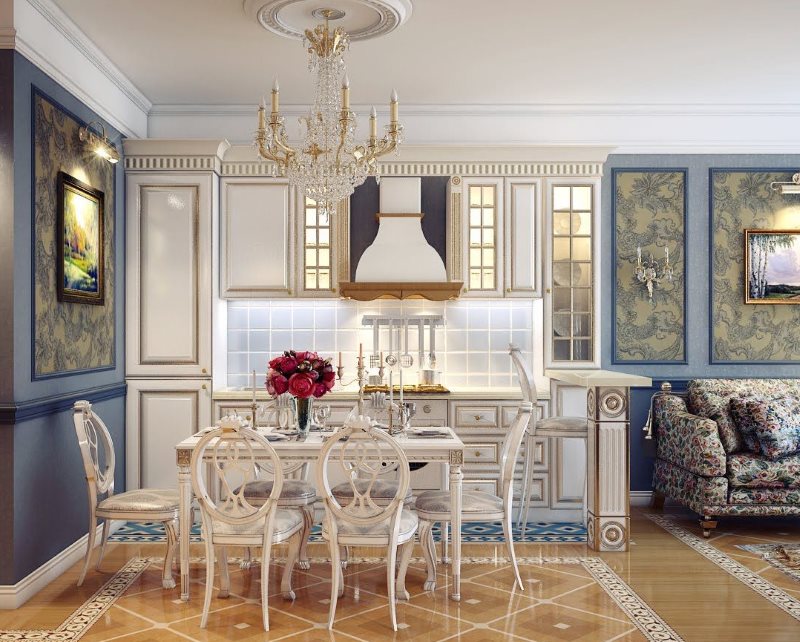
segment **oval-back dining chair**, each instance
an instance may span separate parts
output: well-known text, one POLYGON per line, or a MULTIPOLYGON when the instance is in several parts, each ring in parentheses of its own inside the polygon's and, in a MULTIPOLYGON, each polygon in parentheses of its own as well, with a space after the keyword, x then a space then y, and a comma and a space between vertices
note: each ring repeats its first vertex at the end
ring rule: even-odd
POLYGON ((379 428, 372 427, 368 417, 360 416, 350 420, 324 443, 317 465, 318 486, 323 492, 326 515, 323 524, 322 535, 329 543, 332 566, 331 595, 328 628, 332 630, 338 597, 345 591, 340 555, 341 547, 358 546, 387 547, 387 582, 390 616, 393 630, 397 632, 396 598, 409 599, 405 586, 405 577, 412 551, 418 523, 416 515, 403 507, 410 480, 409 463, 402 449, 395 439, 379 428), (329 463, 345 475, 353 493, 343 504, 333 493, 328 476, 329 463), (373 496, 373 491, 378 485, 380 475, 387 467, 397 469, 397 485, 391 498, 373 496), (396 577, 398 547, 402 548, 396 577))
POLYGON ((117 520, 126 521, 163 522, 167 537, 167 549, 164 562, 162 584, 166 590, 176 587, 172 574, 172 563, 176 546, 179 505, 178 491, 162 489, 137 489, 114 494, 115 455, 113 442, 105 424, 93 410, 88 400, 75 401, 73 408, 73 421, 77 436, 86 478, 89 503, 89 524, 87 548, 83 565, 78 581, 78 586, 82 585, 88 569, 95 542, 98 518, 104 520, 100 552, 96 565, 99 570, 104 555, 112 521, 117 520))
POLYGON ((289 540, 289 552, 280 587, 286 599, 294 599, 291 583, 292 568, 299 553, 303 521, 298 511, 279 508, 278 503, 283 484, 282 466, 278 455, 266 439, 251 428, 218 428, 205 434, 193 450, 191 464, 192 487, 201 509, 202 535, 206 549, 206 581, 205 596, 200 626, 206 628, 213 589, 215 559, 214 546, 220 545, 220 597, 228 597, 230 584, 225 546, 262 546, 261 577, 262 616, 264 629, 269 630, 268 594, 271 545, 289 540), (268 461, 274 474, 271 492, 267 498, 257 503, 251 503, 245 492, 246 485, 257 477, 259 462, 268 461), (219 488, 218 499, 213 500, 207 487, 213 483, 219 488), (209 480, 204 477, 204 470, 208 470, 209 480))

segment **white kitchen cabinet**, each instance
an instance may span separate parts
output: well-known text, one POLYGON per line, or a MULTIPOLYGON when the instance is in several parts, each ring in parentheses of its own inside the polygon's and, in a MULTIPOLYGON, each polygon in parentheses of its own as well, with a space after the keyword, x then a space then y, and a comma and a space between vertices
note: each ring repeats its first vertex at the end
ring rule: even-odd
POLYGON ((542 296, 542 260, 541 181, 533 178, 506 178, 504 183, 505 197, 504 283, 504 296, 511 298, 538 298, 542 296))
POLYGON ((599 232, 600 190, 600 179, 564 179, 545 180, 545 236, 547 240, 545 253, 544 340, 545 368, 562 368, 567 367, 590 368, 600 366, 599 323, 599 265, 600 236, 599 232))
POLYGON ((126 332, 126 358, 127 376, 140 377, 186 376, 195 377, 209 376, 211 368, 212 277, 212 232, 215 191, 211 173, 135 173, 127 175, 126 332))
POLYGON ((126 488, 131 489, 142 487, 177 488, 177 479, 175 445, 200 429, 211 424, 211 385, 208 379, 184 379, 163 380, 145 379, 133 379, 128 381, 126 405, 126 488))
POLYGON ((295 251, 294 243, 295 205, 294 191, 285 179, 225 177, 220 182, 220 246, 222 254, 220 264, 220 291, 223 298, 231 298, 287 297, 293 294, 295 251))
POLYGON ((464 283, 463 296, 490 298, 503 296, 504 287, 503 280, 504 224, 503 194, 504 180, 500 178, 481 177, 463 179, 462 195, 461 236, 463 240, 462 259, 463 264, 462 271, 464 283))

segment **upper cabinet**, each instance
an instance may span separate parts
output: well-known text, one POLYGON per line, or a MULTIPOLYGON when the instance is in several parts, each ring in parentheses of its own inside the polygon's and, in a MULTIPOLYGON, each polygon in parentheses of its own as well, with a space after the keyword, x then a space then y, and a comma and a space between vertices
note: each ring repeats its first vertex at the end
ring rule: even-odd
POLYGON ((343 267, 349 259, 349 239, 344 233, 348 228, 349 207, 347 202, 341 203, 334 214, 329 216, 320 210, 314 200, 298 193, 296 234, 299 241, 296 255, 297 267, 298 296, 316 298, 338 296, 339 273, 350 275, 348 270, 343 267))
POLYGON ((126 358, 128 376, 207 376, 211 371, 212 243, 215 190, 211 173, 129 173, 126 180, 127 243, 126 266, 127 291, 126 358))
POLYGON ((515 297, 524 298, 541 297, 542 269, 541 208, 541 180, 536 178, 452 177, 449 187, 449 223, 448 264, 453 280, 464 280, 463 296, 481 298, 515 297))
POLYGON ((285 180, 262 177, 252 178, 226 178, 221 179, 220 218, 220 243, 222 252, 220 269, 221 295, 225 298, 272 298, 292 296, 294 288, 295 238, 294 229, 295 213, 294 192, 285 180))
POLYGON ((561 180, 546 181, 546 231, 547 245, 545 305, 545 367, 562 367, 566 366, 589 367, 599 366, 598 318, 599 304, 599 234, 597 217, 599 210, 599 179, 561 180))

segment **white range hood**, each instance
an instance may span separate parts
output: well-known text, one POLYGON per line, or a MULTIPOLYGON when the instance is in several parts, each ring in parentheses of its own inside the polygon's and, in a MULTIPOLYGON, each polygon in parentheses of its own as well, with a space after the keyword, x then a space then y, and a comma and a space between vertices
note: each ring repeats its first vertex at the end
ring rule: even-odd
POLYGON ((456 298, 461 290, 463 282, 448 282, 445 264, 436 250, 427 242, 420 224, 424 215, 421 211, 421 178, 398 178, 382 178, 380 186, 380 212, 376 214, 379 224, 379 230, 374 241, 363 253, 356 268, 355 281, 340 283, 340 290, 343 296, 360 300, 369 300, 386 297, 401 298, 425 298, 433 300, 443 300, 456 298))

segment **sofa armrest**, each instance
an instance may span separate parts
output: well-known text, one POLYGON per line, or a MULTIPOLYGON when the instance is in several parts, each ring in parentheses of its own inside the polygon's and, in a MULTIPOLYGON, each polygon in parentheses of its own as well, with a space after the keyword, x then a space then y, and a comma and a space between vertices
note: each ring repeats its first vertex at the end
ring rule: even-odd
POLYGON ((719 436, 718 428, 715 421, 693 415, 686 411, 684 401, 676 397, 669 398, 665 396, 664 400, 660 399, 655 403, 656 423, 657 455, 659 459, 665 460, 695 474, 708 477, 721 477, 726 475, 726 454, 719 436))

